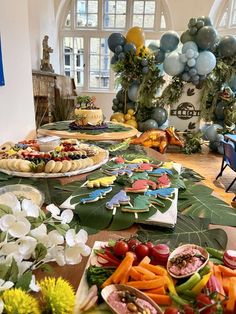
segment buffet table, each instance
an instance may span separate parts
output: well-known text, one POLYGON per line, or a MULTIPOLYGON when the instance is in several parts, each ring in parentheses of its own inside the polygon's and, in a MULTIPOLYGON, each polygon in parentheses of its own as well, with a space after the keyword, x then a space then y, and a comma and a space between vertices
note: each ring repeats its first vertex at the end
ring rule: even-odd
MULTIPOLYGON (((57 277, 61 276, 66 279, 72 284, 76 290, 85 269, 88 257, 83 257, 82 261, 77 265, 72 266, 68 265, 61 267, 54 263, 51 264, 53 268, 53 276, 57 277)), ((119 231, 113 231, 103 230, 95 234, 89 236, 87 244, 92 248, 95 242, 96 241, 106 241, 111 239, 116 240, 123 237, 128 238, 131 236, 135 235, 138 229, 139 225, 133 225, 132 227, 125 230, 119 231)), ((220 228, 226 231, 228 237, 228 241, 227 248, 236 249, 235 234, 236 228, 232 227, 215 225, 211 225, 210 229, 220 228)), ((86 179, 85 178, 87 174, 82 175, 70 177, 62 178, 59 180, 64 184, 70 183, 74 181, 86 179)), ((147 156, 154 157, 162 161, 167 161, 165 156, 152 149, 147 149, 147 156)), ((37 269, 36 277, 39 279, 47 276, 47 274, 37 269)))

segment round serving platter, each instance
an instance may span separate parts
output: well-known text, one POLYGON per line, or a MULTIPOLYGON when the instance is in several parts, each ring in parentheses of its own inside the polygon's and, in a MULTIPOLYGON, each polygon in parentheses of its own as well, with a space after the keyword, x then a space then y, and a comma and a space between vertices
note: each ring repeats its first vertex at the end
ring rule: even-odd
POLYGON ((44 178, 51 178, 64 177, 68 177, 77 175, 89 172, 101 167, 101 166, 107 162, 109 158, 109 154, 108 151, 104 151, 106 152, 106 155, 104 159, 99 163, 92 166, 87 167, 82 169, 79 169, 74 171, 62 173, 63 172, 53 173, 48 173, 42 172, 38 173, 28 172, 20 172, 3 169, 0 169, 0 171, 6 174, 19 177, 25 177, 44 178))

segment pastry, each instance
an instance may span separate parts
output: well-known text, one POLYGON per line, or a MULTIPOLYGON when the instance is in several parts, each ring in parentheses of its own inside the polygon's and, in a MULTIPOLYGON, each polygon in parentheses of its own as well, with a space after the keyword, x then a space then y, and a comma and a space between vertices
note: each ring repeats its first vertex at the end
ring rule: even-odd
POLYGON ((83 204, 88 203, 95 202, 99 199, 104 197, 104 196, 112 191, 112 187, 110 187, 103 189, 99 189, 95 190, 90 193, 89 192, 89 196, 84 198, 81 198, 79 202, 83 204))
POLYGON ((148 190, 149 186, 150 187, 155 190, 157 186, 156 183, 150 180, 146 179, 142 180, 139 180, 135 181, 132 185, 132 187, 128 188, 126 186, 125 190, 126 192, 135 193, 142 193, 148 190))
POLYGON ((89 188, 99 187, 102 186, 107 187, 113 184, 113 183, 116 179, 116 176, 104 176, 106 177, 97 178, 99 179, 89 180, 87 181, 86 186, 89 188))
POLYGON ((106 208, 110 210, 112 210, 116 208, 116 207, 120 207, 120 205, 129 204, 130 202, 130 198, 123 189, 121 191, 114 195, 111 200, 106 203, 106 208))

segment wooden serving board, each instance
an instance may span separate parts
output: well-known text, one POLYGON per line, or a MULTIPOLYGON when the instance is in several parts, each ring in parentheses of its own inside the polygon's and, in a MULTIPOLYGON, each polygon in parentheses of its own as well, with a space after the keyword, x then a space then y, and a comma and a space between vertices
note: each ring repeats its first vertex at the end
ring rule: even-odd
MULTIPOLYGON (((123 123, 107 122, 110 124, 114 124, 119 125, 122 127, 127 127, 128 129, 124 131, 124 130, 119 131, 111 132, 106 132, 106 129, 101 129, 99 133, 97 134, 87 134, 83 129, 83 133, 82 133, 78 130, 79 131, 63 130, 50 129, 42 128, 38 129, 38 135, 44 135, 49 136, 56 135, 60 137, 61 138, 75 138, 81 140, 101 141, 108 140, 121 140, 133 137, 138 133, 137 129, 129 125, 121 124, 123 123)), ((56 122, 52 124, 57 124, 57 122, 56 122)), ((47 125, 50 126, 50 124, 47 125)))

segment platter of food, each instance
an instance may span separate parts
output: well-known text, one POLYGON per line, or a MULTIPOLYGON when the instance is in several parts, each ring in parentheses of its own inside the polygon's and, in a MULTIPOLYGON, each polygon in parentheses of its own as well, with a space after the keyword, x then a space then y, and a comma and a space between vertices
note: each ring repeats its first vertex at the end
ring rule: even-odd
POLYGON ((32 140, 28 141, 24 141, 17 143, 8 142, 0 146, 0 171, 9 175, 24 177, 49 178, 62 177, 66 177, 86 173, 95 170, 108 161, 109 153, 105 150, 97 146, 80 143, 75 140, 62 140, 53 144, 50 140, 47 142, 45 141, 40 143, 36 140, 32 140))
MULTIPOLYGON (((142 243, 134 238, 106 242, 96 241, 88 261, 76 294, 76 304, 74 313, 113 313, 120 314, 139 313, 174 314, 181 313, 185 314, 194 313, 214 314, 212 313, 235 313, 236 305, 236 296, 232 294, 235 290, 236 280, 235 270, 225 265, 223 256, 229 251, 221 251, 211 248, 205 248, 190 244, 182 245, 171 251, 167 244, 153 244, 152 242, 142 243), (204 258, 206 262, 202 268, 196 269, 194 273, 190 273, 184 278, 179 278, 173 277, 168 265, 171 260, 182 252, 189 254, 187 245, 200 251, 193 251, 193 255, 199 257, 199 252, 204 258), (229 286, 228 278, 233 286, 229 286), (137 300, 141 298, 141 303, 137 300)), ((182 265, 181 267, 188 270, 189 265, 182 265)))

